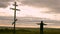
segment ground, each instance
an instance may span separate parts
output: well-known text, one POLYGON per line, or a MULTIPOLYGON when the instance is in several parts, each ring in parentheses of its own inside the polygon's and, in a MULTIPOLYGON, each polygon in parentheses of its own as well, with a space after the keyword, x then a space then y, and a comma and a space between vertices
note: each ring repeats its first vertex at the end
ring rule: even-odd
MULTIPOLYGON (((14 33, 19 34, 40 34, 40 29, 38 28, 20 28, 15 30, 17 31, 14 33)), ((60 29, 48 28, 44 28, 44 34, 60 34, 60 29)), ((6 28, 4 29, 0 29, 0 34, 13 34, 13 29, 6 28)))

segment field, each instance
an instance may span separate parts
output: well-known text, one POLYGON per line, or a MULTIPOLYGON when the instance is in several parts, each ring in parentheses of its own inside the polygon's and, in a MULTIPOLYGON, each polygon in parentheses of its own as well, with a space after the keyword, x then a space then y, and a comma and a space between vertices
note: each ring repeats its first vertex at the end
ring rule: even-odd
MULTIPOLYGON (((16 34, 40 34, 40 29, 38 28, 18 28, 20 29, 16 29, 16 34)), ((44 28, 44 34, 60 34, 60 29, 56 29, 50 28, 44 28)), ((4 29, 0 29, 0 34, 13 34, 13 29, 10 29, 6 28, 4 29)))

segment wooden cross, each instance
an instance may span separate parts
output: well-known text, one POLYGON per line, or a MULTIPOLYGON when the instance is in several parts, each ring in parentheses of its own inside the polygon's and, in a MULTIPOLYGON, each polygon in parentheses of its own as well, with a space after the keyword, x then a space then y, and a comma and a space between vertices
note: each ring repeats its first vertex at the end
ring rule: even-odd
POLYGON ((48 24, 44 24, 42 20, 41 23, 37 23, 39 26, 40 24, 40 34, 43 34, 43 26, 48 24))
POLYGON ((16 1, 14 5, 13 3, 14 8, 9 8, 13 10, 14 10, 14 22, 11 24, 14 25, 14 29, 13 32, 14 30, 13 34, 15 34, 15 27, 17 19, 16 18, 16 10, 21 11, 18 9, 16 9, 16 6, 18 6, 16 3, 16 1))

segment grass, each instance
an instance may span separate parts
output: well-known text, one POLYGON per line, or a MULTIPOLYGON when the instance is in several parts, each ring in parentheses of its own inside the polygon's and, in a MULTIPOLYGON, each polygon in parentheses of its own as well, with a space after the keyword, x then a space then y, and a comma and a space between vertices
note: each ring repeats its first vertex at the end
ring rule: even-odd
MULTIPOLYGON (((21 29, 16 29, 16 34, 40 34, 39 31, 39 29, 31 28, 33 29, 29 28, 19 28, 21 29)), ((13 34, 13 30, 11 29, 5 28, 7 29, 0 29, 0 34, 13 34)))
MULTIPOLYGON (((40 34, 40 29, 38 28, 19 28, 21 29, 16 29, 16 34, 40 34)), ((45 28, 44 30, 44 34, 60 34, 60 29, 55 29, 49 28, 45 28)), ((13 34, 13 30, 11 29, 6 28, 4 29, 0 29, 0 34, 13 34)))

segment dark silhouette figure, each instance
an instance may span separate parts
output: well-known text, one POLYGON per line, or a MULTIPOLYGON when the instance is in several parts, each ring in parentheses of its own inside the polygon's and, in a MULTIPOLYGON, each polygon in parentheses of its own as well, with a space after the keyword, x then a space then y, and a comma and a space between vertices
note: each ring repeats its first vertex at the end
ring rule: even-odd
POLYGON ((39 22, 38 25, 40 25, 40 34, 43 34, 43 26, 47 24, 42 23, 44 22, 42 20, 40 24, 39 22))
POLYGON ((41 20, 40 27, 40 34, 43 34, 43 26, 47 24, 42 23, 44 22, 42 21, 41 20))

